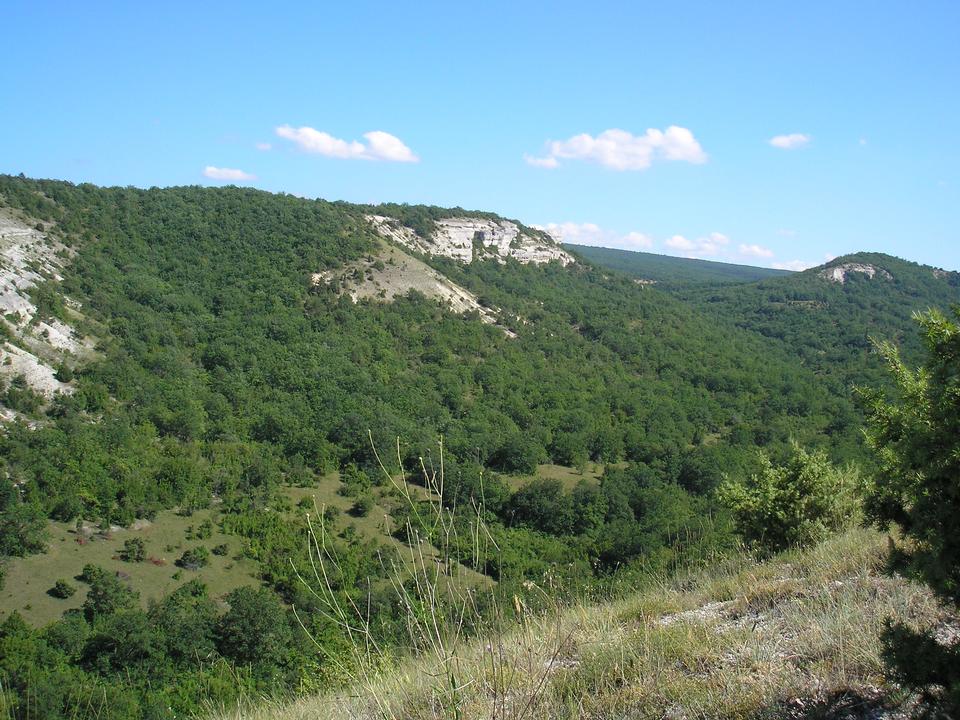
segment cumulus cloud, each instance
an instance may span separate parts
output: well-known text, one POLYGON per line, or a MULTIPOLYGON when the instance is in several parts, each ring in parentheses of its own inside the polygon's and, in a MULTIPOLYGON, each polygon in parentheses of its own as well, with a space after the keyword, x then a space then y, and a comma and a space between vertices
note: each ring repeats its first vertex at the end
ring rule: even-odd
POLYGON ((800 260, 794 260, 790 261, 773 263, 772 267, 776 269, 796 271, 802 271, 814 266, 818 263, 800 260))
POLYGON ((614 170, 646 170, 656 160, 682 161, 697 164, 706 162, 708 157, 689 129, 671 125, 664 131, 652 128, 639 136, 620 129, 608 129, 595 137, 585 133, 560 141, 549 141, 546 146, 546 153, 543 157, 523 156, 528 164, 548 168, 557 168, 562 160, 578 160, 595 163, 614 170))
POLYGON ((785 262, 773 262, 776 255, 773 249, 757 244, 739 243, 735 245, 727 235, 717 231, 691 238, 677 233, 658 242, 651 235, 636 231, 621 234, 593 223, 564 222, 533 226, 538 229, 546 232, 559 242, 622 249, 626 250, 662 252, 666 254, 696 259, 708 259, 723 262, 751 262, 780 269, 801 270, 817 264, 798 260, 785 262))
POLYGON ((694 258, 713 257, 723 252, 730 241, 726 235, 718 232, 713 232, 708 235, 693 239, 689 239, 682 235, 675 235, 664 241, 664 246, 669 249, 683 254, 688 257, 694 258))
POLYGON ((574 244, 634 250, 645 250, 653 247, 653 240, 650 236, 640 232, 634 231, 623 234, 604 229, 593 223, 580 223, 567 222, 563 223, 549 223, 543 226, 533 226, 546 232, 558 241, 574 244))
POLYGON ((523 157, 526 163, 532 166, 553 169, 559 167, 559 161, 554 157, 549 156, 540 158, 526 154, 523 157))
POLYGON ((363 134, 366 142, 348 141, 334 137, 327 133, 305 126, 299 128, 283 125, 275 129, 277 136, 292 141, 303 151, 341 159, 356 159, 411 163, 420 161, 411 149, 395 136, 383 131, 373 131, 363 134))
POLYGON ((794 149, 802 147, 808 144, 812 138, 809 135, 800 133, 793 133, 789 134, 779 135, 773 137, 768 141, 771 146, 782 149, 794 149))
POLYGON ((237 182, 244 181, 251 181, 256 179, 256 176, 239 169, 229 168, 221 168, 213 166, 206 166, 203 171, 203 175, 208 178, 216 180, 237 182))
POLYGON ((640 232, 633 231, 628 233, 622 237, 623 242, 631 248, 641 248, 648 249, 653 247, 653 240, 650 236, 640 232))
POLYGON ((260 151, 268 151, 272 149, 272 144, 268 142, 259 142, 255 144, 255 148, 260 151))
POLYGON ((755 244, 740 244, 738 247, 738 252, 741 256, 755 258, 771 258, 775 255, 773 251, 765 247, 755 244))

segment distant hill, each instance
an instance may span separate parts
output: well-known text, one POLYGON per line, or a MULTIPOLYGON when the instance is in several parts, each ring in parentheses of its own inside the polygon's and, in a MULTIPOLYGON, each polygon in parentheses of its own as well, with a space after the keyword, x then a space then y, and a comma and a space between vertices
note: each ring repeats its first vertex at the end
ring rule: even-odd
POLYGON ((719 262, 675 257, 657 254, 564 243, 564 247, 599 266, 626 273, 639 279, 652 281, 659 284, 687 285, 692 284, 702 285, 752 282, 768 278, 792 275, 791 271, 773 269, 719 262))
POLYGON ((873 349, 872 339, 892 341, 898 345, 909 362, 918 361, 921 347, 913 315, 931 308, 947 309, 960 301, 960 274, 878 253, 861 252, 836 258, 827 264, 789 275, 731 287, 677 289, 677 294, 719 321, 726 321, 775 341, 822 377, 834 377, 845 385, 881 382, 886 376, 873 349))

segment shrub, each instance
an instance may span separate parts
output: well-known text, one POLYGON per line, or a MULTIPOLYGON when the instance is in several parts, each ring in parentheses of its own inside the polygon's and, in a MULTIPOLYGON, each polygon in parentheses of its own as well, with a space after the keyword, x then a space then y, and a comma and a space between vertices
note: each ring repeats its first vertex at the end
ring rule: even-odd
POLYGON ((57 368, 55 375, 56 379, 64 383, 70 383, 74 378, 74 372, 72 368, 65 363, 61 363, 57 368))
POLYGON ((60 579, 55 582, 53 587, 49 590, 49 594, 60 599, 66 599, 74 595, 77 588, 65 580, 60 579))
POLYGON ((343 496, 351 497, 355 497, 359 496, 371 488, 371 481, 366 472, 358 468, 355 463, 350 463, 341 471, 341 478, 342 486, 338 489, 338 493, 343 496))
POLYGON ((81 574, 76 578, 88 584, 90 584, 107 573, 102 567, 89 563, 88 563, 83 566, 81 574))
POLYGON ((129 562, 142 562, 145 558, 145 544, 143 538, 132 538, 125 541, 123 548, 120 553, 120 559, 129 562))
POLYGON ((358 498, 350 509, 351 514, 356 517, 366 517, 372 509, 374 504, 373 498, 369 495, 365 494, 358 498))
POLYGON ((851 524, 858 515, 860 478, 855 468, 838 469, 831 464, 824 453, 819 451, 808 452, 795 444, 785 465, 774 465, 766 454, 761 456, 761 471, 744 481, 726 479, 718 488, 718 499, 733 512, 739 534, 752 546, 768 551, 777 551, 793 546, 809 545, 824 539, 828 534, 851 524))
POLYGON ((212 536, 213 528, 212 521, 208 518, 201 522, 194 532, 194 537, 200 540, 207 539, 212 536))
MULTIPOLYGON (((880 470, 867 497, 866 509, 870 518, 882 529, 896 522, 907 542, 892 542, 891 567, 928 584, 941 600, 960 608, 960 536, 955 528, 960 509, 960 494, 957 490, 960 473, 960 324, 960 306, 953 307, 954 320, 935 310, 916 317, 922 330, 927 352, 925 364, 915 372, 905 367, 892 344, 879 344, 879 349, 887 361, 898 388, 894 395, 861 390, 867 409, 867 440, 879 458, 880 470)), ((887 659, 897 680, 907 686, 924 691, 928 700, 934 701, 943 717, 960 717, 960 642, 939 643, 930 632, 917 632, 903 625, 890 624, 884 638, 887 659)))
POLYGON ((203 546, 199 546, 185 551, 177 562, 177 565, 185 569, 192 570, 196 570, 207 565, 209 561, 210 550, 203 546))

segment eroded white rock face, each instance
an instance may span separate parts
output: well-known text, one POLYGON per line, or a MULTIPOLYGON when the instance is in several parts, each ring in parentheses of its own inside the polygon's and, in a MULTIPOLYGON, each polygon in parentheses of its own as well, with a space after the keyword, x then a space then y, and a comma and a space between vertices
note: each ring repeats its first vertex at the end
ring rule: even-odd
POLYGON ((477 312, 482 322, 498 326, 510 337, 516 337, 515 333, 500 324, 496 310, 482 306, 476 295, 451 280, 422 261, 398 248, 385 244, 377 254, 336 269, 317 273, 312 276, 313 284, 331 287, 341 294, 347 294, 355 303, 363 299, 386 302, 407 294, 412 290, 439 301, 455 313, 477 312))
POLYGON ((892 275, 884 269, 869 264, 861 263, 846 263, 824 269, 820 272, 820 276, 832 282, 836 282, 842 284, 846 281, 847 274, 853 272, 862 273, 866 275, 871 279, 878 277, 887 280, 893 280, 892 275))
POLYGON ((36 309, 27 291, 48 277, 60 280, 59 271, 62 265, 57 253, 65 249, 57 243, 49 240, 45 234, 0 208, 0 311, 5 315, 20 314, 24 323, 34 316, 36 309))
POLYGON ((73 391, 71 386, 56 379, 55 370, 34 354, 6 342, 0 349, 0 365, 3 369, 3 375, 10 377, 23 376, 29 386, 41 394, 51 397, 56 393, 69 393, 73 391))
POLYGON ((484 258, 502 260, 512 257, 522 263, 542 264, 556 260, 565 265, 574 262, 573 257, 552 241, 523 232, 518 225, 509 221, 478 218, 447 218, 436 221, 436 230, 430 239, 422 238, 409 228, 404 226, 394 219, 382 216, 370 215, 368 219, 381 235, 411 249, 426 254, 443 256, 465 263, 484 258))
POLYGON ((8 381, 21 375, 32 389, 49 397, 56 393, 72 393, 71 385, 56 380, 54 368, 62 362, 74 359, 92 351, 92 342, 78 336, 71 326, 55 318, 36 318, 37 308, 30 295, 30 290, 46 280, 61 281, 60 272, 69 256, 69 250, 32 222, 5 208, 0 208, 0 308, 1 320, 14 340, 0 343, 0 376, 8 381))

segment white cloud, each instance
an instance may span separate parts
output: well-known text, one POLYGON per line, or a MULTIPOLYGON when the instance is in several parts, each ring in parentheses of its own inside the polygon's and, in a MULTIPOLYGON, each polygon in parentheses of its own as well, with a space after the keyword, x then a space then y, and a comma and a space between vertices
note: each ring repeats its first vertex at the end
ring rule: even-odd
POLYGON ((634 231, 623 234, 606 229, 594 223, 564 222, 533 226, 546 232, 560 242, 637 251, 649 251, 696 259, 708 259, 723 262, 739 262, 762 261, 755 263, 776 268, 795 270, 805 269, 816 264, 798 260, 778 263, 772 262, 776 253, 770 248, 757 244, 740 243, 735 245, 727 235, 717 231, 691 238, 677 233, 658 242, 650 234, 634 231))
POLYGON ((358 141, 348 141, 336 138, 327 133, 307 126, 296 128, 286 125, 275 128, 275 132, 280 137, 294 142, 302 151, 343 159, 380 160, 394 162, 418 162, 419 158, 399 138, 382 131, 373 131, 365 133, 366 144, 358 141))
POLYGON ((549 223, 544 226, 533 226, 546 232, 558 241, 582 245, 608 247, 631 250, 646 250, 653 247, 653 240, 650 236, 640 232, 634 231, 623 234, 604 229, 593 223, 580 223, 566 222, 564 223, 549 223))
POLYGON ((653 240, 650 236, 643 233, 634 231, 628 233, 622 238, 623 242, 631 248, 641 248, 648 249, 653 247, 653 240))
POLYGON ((664 247, 682 253, 687 257, 694 258, 713 257, 723 252, 730 241, 726 235, 718 232, 713 232, 708 235, 691 240, 681 235, 675 235, 664 241, 664 247))
POLYGON ((268 151, 272 149, 272 144, 268 142, 258 142, 255 146, 257 150, 262 151, 268 151))
POLYGON ((213 166, 206 166, 202 172, 205 177, 217 180, 238 182, 241 181, 251 181, 256 179, 255 175, 243 171, 239 169, 229 168, 220 168, 213 166))
POLYGON ((526 163, 532 166, 550 169, 558 168, 559 163, 556 158, 551 156, 540 158, 525 154, 523 157, 526 163))
POLYGON ((773 137, 768 141, 771 146, 782 149, 793 149, 802 147, 808 144, 811 139, 810 135, 799 133, 793 133, 789 134, 779 135, 773 137))
POLYGON ((757 258, 771 258, 775 255, 773 251, 765 247, 755 244, 740 244, 738 247, 738 252, 741 256, 757 258))
POLYGON ((687 252, 692 251, 695 247, 695 243, 680 235, 675 235, 664 242, 665 247, 675 250, 687 252))
POLYGON ((671 125, 664 131, 652 128, 642 135, 635 135, 621 129, 609 129, 594 137, 585 133, 560 141, 548 141, 546 155, 542 157, 523 156, 528 164, 548 168, 556 168, 562 160, 580 160, 595 163, 614 170, 645 170, 656 160, 682 161, 697 164, 707 162, 707 156, 689 129, 671 125))
POLYGON ((777 269, 799 271, 805 270, 816 265, 818 263, 800 260, 793 260, 791 261, 772 263, 772 268, 777 269))

